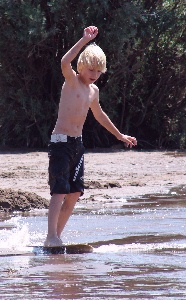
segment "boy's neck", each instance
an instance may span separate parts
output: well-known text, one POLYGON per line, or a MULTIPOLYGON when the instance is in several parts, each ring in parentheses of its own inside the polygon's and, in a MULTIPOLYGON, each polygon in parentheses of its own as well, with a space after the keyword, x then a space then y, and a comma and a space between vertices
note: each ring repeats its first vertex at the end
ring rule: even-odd
POLYGON ((79 74, 78 77, 80 82, 87 87, 91 86, 90 85, 90 84, 86 82, 84 78, 79 74))

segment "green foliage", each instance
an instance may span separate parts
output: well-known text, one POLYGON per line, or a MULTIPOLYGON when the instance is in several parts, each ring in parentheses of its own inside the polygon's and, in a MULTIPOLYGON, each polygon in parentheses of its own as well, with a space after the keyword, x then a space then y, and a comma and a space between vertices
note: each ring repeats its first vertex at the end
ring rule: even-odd
MULTIPOLYGON (((185 79, 186 74, 184 60, 185 62, 186 22, 186 8, 184 3, 179 1, 140 1, 141 7, 141 12, 135 9, 136 15, 133 11, 133 19, 130 18, 131 23, 128 22, 132 29, 127 30, 128 34, 125 33, 126 40, 115 41, 115 55, 114 59, 110 64, 112 71, 108 80, 108 85, 103 88, 106 100, 107 94, 114 95, 108 106, 109 108, 108 114, 113 116, 121 131, 133 134, 138 137, 138 141, 142 147, 155 147, 160 148, 164 147, 185 148, 186 109, 185 86, 185 79), (116 103, 118 109, 116 114, 116 103)), ((122 27, 126 26, 123 21, 122 27)))
POLYGON ((55 29, 53 28, 46 30, 46 19, 38 3, 33 4, 34 1, 3 1, 0 6, 1 16, 0 30, 1 34, 0 46, 1 52, 0 62, 1 90, 1 100, 0 105, 1 115, 0 119, 1 125, 1 144, 9 144, 17 146, 42 146, 46 145, 47 139, 47 133, 51 126, 54 113, 53 111, 56 106, 56 101, 53 99, 58 96, 59 91, 55 91, 60 87, 56 83, 60 78, 56 68, 56 63, 54 60, 55 53, 54 40, 55 29))
MULTIPOLYGON (((72 1, 62 0, 0 0, 0 92, 0 145, 36 147, 45 147, 56 121, 61 85, 63 81, 60 68, 60 61, 62 56, 82 35, 84 27, 94 24, 99 28, 99 35, 96 39, 96 43, 102 47, 107 57, 107 73, 101 77, 97 83, 100 89, 100 101, 103 108, 121 131, 138 137, 140 147, 160 148, 164 147, 185 148, 186 144, 186 100, 185 93, 186 71, 185 67, 186 29, 186 9, 184 1, 164 1, 97 0, 72 1)), ((103 128, 99 125, 89 113, 84 129, 84 142, 86 147, 94 147, 99 146, 108 147, 117 141, 103 128)), ((74 69, 77 61, 73 61, 74 69)))

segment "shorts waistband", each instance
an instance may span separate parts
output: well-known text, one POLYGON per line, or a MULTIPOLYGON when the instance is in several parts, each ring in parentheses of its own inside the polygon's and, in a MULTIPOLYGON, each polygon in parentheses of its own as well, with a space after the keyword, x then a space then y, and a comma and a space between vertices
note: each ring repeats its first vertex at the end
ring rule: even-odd
POLYGON ((50 142, 53 143, 63 142, 78 141, 82 141, 82 136, 74 137, 69 136, 64 134, 53 134, 52 133, 50 142))

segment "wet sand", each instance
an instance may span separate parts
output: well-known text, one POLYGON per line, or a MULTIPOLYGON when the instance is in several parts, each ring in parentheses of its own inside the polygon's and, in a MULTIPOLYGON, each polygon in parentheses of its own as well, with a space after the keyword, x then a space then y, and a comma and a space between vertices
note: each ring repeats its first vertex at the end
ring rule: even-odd
MULTIPOLYGON (((110 203, 119 204, 125 199, 129 198, 133 198, 148 194, 162 193, 166 193, 174 187, 178 187, 185 184, 186 166, 186 152, 172 151, 147 151, 103 149, 99 149, 92 151, 86 151, 85 156, 85 192, 78 203, 85 205, 106 205, 110 203)), ((47 171, 48 167, 48 160, 47 151, 37 151, 7 150, 0 152, 0 199, 2 203, 6 203, 7 198, 14 198, 14 193, 20 192, 22 199, 29 194, 32 200, 41 197, 41 204, 44 199, 49 200, 50 198, 48 183, 48 175, 47 171), (11 194, 11 197, 6 196, 11 194)), ((40 209, 42 207, 37 204, 40 209)), ((21 207, 21 200, 19 204, 21 207)))

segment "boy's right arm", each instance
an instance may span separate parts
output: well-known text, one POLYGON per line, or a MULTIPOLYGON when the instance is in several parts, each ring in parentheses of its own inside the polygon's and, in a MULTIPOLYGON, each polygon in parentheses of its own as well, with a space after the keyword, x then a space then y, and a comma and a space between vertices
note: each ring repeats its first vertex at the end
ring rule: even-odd
POLYGON ((93 26, 90 26, 86 28, 85 27, 83 37, 62 57, 61 61, 61 65, 62 73, 66 80, 69 80, 73 78, 76 74, 76 73, 72 68, 71 63, 75 58, 83 47, 90 41, 96 37, 98 33, 98 31, 97 27, 93 26))

